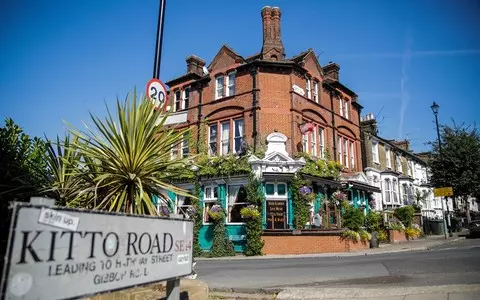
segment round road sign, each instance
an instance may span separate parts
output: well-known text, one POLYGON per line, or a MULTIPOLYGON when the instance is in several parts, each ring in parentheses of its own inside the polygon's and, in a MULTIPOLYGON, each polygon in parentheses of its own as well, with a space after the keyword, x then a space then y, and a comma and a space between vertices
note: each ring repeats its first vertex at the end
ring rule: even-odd
POLYGON ((154 105, 155 109, 159 109, 163 107, 165 103, 167 96, 167 91, 165 85, 158 79, 153 78, 147 83, 146 92, 147 97, 151 100, 154 105))

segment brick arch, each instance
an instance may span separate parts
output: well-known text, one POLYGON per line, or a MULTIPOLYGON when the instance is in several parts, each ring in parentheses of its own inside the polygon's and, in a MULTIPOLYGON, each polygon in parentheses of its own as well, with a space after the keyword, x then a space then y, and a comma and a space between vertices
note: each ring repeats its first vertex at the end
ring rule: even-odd
POLYGON ((304 116, 308 118, 308 116, 306 116, 307 113, 315 115, 317 117, 326 125, 328 124, 328 122, 325 117, 322 116, 319 112, 312 109, 305 109, 303 110, 302 111, 302 116, 304 116))
POLYGON ((341 125, 342 126, 338 126, 337 130, 341 133, 343 132, 341 131, 348 132, 350 136, 356 139, 358 138, 357 136, 349 127, 341 125))
POLYGON ((219 108, 211 112, 207 115, 206 114, 205 118, 210 118, 215 115, 221 113, 221 112, 232 111, 232 115, 233 114, 245 111, 244 110, 244 108, 239 106, 226 106, 219 108))

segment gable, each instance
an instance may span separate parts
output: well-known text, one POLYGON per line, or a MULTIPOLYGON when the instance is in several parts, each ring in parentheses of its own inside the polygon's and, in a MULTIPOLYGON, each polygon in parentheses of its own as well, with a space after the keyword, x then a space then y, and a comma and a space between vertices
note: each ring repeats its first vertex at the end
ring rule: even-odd
POLYGON ((226 68, 236 63, 241 63, 245 61, 245 60, 232 49, 225 45, 223 45, 218 52, 210 64, 209 63, 208 70, 211 71, 217 69, 221 69, 226 68))
POLYGON ((282 153, 276 151, 271 153, 262 160, 264 161, 277 162, 281 163, 284 162, 294 161, 293 159, 287 156, 282 153))
POLYGON ((303 61, 304 65, 303 67, 309 71, 311 75, 319 79, 323 79, 323 71, 319 63, 314 51, 312 49, 305 57, 303 61))

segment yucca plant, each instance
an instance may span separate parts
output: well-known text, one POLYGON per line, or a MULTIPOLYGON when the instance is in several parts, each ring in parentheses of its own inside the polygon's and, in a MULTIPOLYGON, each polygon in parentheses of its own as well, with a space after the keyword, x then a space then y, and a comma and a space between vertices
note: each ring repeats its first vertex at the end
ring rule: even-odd
POLYGON ((79 198, 74 202, 88 208, 135 214, 144 214, 157 215, 156 209, 152 200, 152 195, 159 195, 161 190, 168 190, 181 195, 191 196, 186 191, 168 183, 169 176, 174 172, 185 169, 188 164, 187 158, 171 160, 171 149, 182 141, 183 136, 188 130, 177 130, 173 128, 166 128, 165 123, 169 115, 153 109, 151 102, 144 98, 138 99, 135 90, 123 103, 117 99, 116 112, 114 116, 107 107, 107 116, 102 119, 90 113, 94 128, 89 128, 86 124, 84 130, 71 129, 70 131, 77 140, 74 147, 83 156, 82 169, 78 175, 82 182, 77 191, 79 198))
POLYGON ((47 142, 47 150, 44 160, 47 166, 48 173, 46 176, 47 185, 43 191, 47 196, 56 200, 56 204, 60 206, 64 206, 68 203, 71 203, 79 197, 77 192, 82 182, 78 175, 79 169, 81 166, 81 154, 75 149, 74 145, 78 144, 78 138, 75 137, 72 142, 69 135, 67 134, 62 142, 58 136, 55 144, 50 141, 47 142))

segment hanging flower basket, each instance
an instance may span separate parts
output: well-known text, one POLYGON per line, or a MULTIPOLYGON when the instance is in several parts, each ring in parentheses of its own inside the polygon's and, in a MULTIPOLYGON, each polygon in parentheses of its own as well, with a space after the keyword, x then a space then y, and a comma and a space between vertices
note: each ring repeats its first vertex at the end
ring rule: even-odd
POLYGON ((299 191, 300 196, 308 202, 310 202, 314 200, 315 198, 315 193, 313 193, 311 189, 307 186, 304 186, 300 188, 299 191))
POLYGON ((346 194, 340 191, 337 191, 333 193, 330 199, 330 204, 333 204, 338 207, 339 206, 341 206, 346 200, 347 202, 347 198, 346 194))
POLYGON ((221 220, 221 219, 225 217, 225 215, 223 209, 220 205, 213 205, 208 212, 208 215, 215 221, 221 220))
POLYGON ((242 217, 247 219, 252 218, 256 218, 260 217, 260 213, 258 210, 258 206, 254 205, 249 205, 241 209, 240 213, 242 217))

